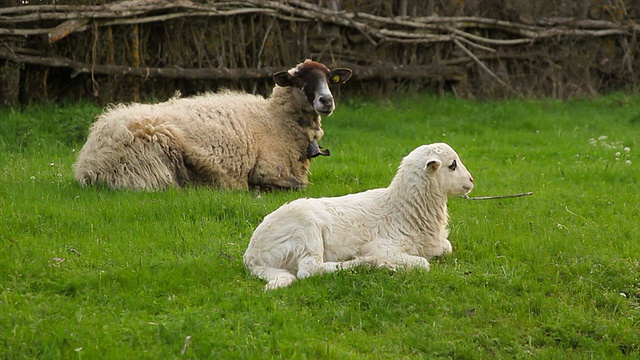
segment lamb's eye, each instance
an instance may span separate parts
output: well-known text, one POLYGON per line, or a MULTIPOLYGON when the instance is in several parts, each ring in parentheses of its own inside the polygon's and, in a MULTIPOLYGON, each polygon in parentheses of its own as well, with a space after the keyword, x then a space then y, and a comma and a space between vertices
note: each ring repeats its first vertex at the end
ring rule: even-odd
POLYGON ((457 163, 456 160, 453 160, 452 164, 448 166, 449 169, 453 171, 455 171, 457 167, 457 163))

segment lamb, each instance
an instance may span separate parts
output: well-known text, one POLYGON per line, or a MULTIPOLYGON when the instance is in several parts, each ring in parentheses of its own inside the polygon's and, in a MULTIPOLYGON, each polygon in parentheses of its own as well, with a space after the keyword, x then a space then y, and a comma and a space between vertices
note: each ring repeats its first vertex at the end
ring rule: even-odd
POLYGON ((311 157, 330 154, 317 145, 323 134, 321 117, 331 115, 335 109, 335 102, 328 84, 343 84, 351 77, 352 71, 344 67, 330 71, 324 64, 307 60, 292 69, 275 73, 272 77, 276 84, 269 99, 240 92, 224 91, 187 98, 173 98, 160 104, 137 104, 112 106, 92 125, 87 141, 79 153, 74 167, 75 177, 82 186, 101 184, 114 189, 157 190, 194 184, 230 189, 267 188, 303 188, 308 185, 308 174, 311 157))
POLYGON ((428 259, 452 252, 452 247, 448 235, 447 197, 465 195, 473 189, 473 178, 453 149, 444 142, 419 146, 404 158, 389 186, 339 197, 313 198, 301 198, 284 205, 265 217, 255 230, 243 258, 244 263, 252 275, 267 281, 265 290, 289 286, 297 278, 302 279, 312 275, 345 269, 364 264, 381 267, 431 268, 428 259))

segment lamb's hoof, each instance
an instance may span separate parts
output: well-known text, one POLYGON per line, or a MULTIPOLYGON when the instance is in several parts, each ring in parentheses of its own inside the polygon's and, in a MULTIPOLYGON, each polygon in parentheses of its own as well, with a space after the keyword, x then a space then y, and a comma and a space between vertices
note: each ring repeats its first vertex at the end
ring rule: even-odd
POLYGON ((368 256, 364 258, 365 263, 366 263, 373 267, 378 268, 384 268, 388 269, 392 272, 395 272, 397 269, 396 265, 386 259, 374 256, 368 256))
POLYGON ((448 239, 444 239, 443 242, 443 251, 442 255, 444 255, 452 253, 452 246, 449 240, 448 239))
POLYGON ((276 278, 271 280, 265 285, 264 290, 265 291, 272 290, 284 287, 286 287, 292 284, 295 280, 295 276, 291 275, 289 276, 279 276, 276 278))
POLYGON ((397 270, 397 266, 394 264, 390 262, 385 259, 378 259, 378 261, 373 265, 377 268, 385 268, 389 270, 391 272, 396 272, 397 270))

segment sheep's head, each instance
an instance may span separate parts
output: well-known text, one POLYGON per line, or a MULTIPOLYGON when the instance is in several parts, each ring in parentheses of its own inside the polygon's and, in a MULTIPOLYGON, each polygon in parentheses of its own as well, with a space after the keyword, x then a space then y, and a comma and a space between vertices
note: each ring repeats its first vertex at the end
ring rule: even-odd
POLYGON ((460 159, 458 155, 448 144, 442 143, 433 144, 420 146, 404 158, 403 163, 412 164, 411 168, 421 173, 434 180, 435 184, 448 196, 460 196, 465 195, 473 189, 475 181, 460 159))
POLYGON ((323 64, 310 60, 305 60, 304 62, 287 71, 283 71, 273 74, 273 78, 276 84, 283 87, 295 87, 301 90, 304 94, 309 104, 318 115, 325 116, 330 116, 335 109, 335 103, 329 87, 330 84, 343 84, 352 76, 352 70, 345 68, 338 68, 331 71, 323 64))

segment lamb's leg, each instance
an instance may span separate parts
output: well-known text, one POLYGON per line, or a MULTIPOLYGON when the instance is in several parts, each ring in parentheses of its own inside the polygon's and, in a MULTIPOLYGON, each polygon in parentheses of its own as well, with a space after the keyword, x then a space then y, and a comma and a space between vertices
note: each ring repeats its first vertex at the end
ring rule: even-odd
POLYGON ((397 253, 399 254, 394 254, 390 256, 389 261, 399 266, 410 268, 422 268, 426 270, 430 270, 430 266, 429 262, 426 258, 402 253, 397 253))
POLYGON ((371 265, 379 268, 384 267, 395 270, 395 265, 383 259, 372 256, 361 257, 346 261, 338 262, 323 262, 320 256, 311 256, 301 259, 298 263, 298 268, 297 277, 301 279, 316 274, 328 273, 351 268, 362 265, 371 265))
POLYGON ((451 253, 452 251, 452 246, 448 239, 442 239, 440 243, 436 245, 424 248, 425 253, 428 255, 428 258, 445 255, 451 253))
POLYGON ((288 286, 292 284, 296 279, 294 275, 284 269, 273 268, 262 266, 258 266, 251 269, 251 273, 255 276, 263 280, 268 281, 264 288, 265 291, 279 288, 288 286))
POLYGON ((297 277, 301 279, 317 274, 328 273, 356 266, 362 263, 360 259, 356 259, 342 262, 323 262, 321 256, 309 256, 301 259, 298 263, 298 268, 297 277))
POLYGON ((439 255, 443 255, 452 253, 452 246, 449 240, 447 239, 443 239, 442 241, 442 245, 443 249, 441 254, 439 255))

